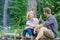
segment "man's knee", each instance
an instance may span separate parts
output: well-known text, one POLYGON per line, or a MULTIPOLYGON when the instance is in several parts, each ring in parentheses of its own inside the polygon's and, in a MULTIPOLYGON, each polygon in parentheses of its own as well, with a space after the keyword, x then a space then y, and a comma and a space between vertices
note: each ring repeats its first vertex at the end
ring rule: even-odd
POLYGON ((46 31, 48 29, 44 27, 41 27, 40 30, 42 31, 46 31))

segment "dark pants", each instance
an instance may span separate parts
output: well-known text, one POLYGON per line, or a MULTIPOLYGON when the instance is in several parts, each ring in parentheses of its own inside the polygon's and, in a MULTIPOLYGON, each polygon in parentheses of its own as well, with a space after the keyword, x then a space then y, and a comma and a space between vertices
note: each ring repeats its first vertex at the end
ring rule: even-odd
POLYGON ((24 29, 22 33, 22 36, 26 36, 27 31, 29 35, 30 36, 35 36, 37 35, 33 33, 34 30, 30 28, 26 29, 24 29))

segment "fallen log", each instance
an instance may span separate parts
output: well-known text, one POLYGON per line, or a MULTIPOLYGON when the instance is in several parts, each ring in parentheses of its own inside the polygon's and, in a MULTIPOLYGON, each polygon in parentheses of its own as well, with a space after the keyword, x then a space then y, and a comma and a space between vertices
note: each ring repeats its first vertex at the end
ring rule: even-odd
MULTIPOLYGON (((19 34, 7 33, 5 33, 5 36, 11 37, 15 39, 20 39, 23 40, 21 38, 23 37, 19 34)), ((52 40, 60 40, 60 38, 55 38, 53 39, 49 39, 52 40)), ((30 37, 28 36, 26 36, 26 40, 30 40, 30 37)), ((47 38, 46 40, 48 40, 47 38)))

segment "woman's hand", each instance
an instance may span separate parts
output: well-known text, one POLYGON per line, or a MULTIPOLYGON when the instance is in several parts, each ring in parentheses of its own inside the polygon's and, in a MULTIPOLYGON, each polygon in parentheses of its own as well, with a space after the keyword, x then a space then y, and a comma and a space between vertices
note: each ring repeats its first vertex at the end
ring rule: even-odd
POLYGON ((36 34, 36 29, 34 29, 34 34, 36 34))

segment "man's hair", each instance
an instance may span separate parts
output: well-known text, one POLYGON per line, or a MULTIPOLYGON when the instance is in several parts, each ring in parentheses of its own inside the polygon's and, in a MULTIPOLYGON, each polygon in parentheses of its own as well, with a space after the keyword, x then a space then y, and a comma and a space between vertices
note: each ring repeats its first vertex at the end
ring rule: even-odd
POLYGON ((44 9, 43 7, 44 12, 48 12, 46 13, 51 14, 51 9, 49 7, 45 7, 44 9))

